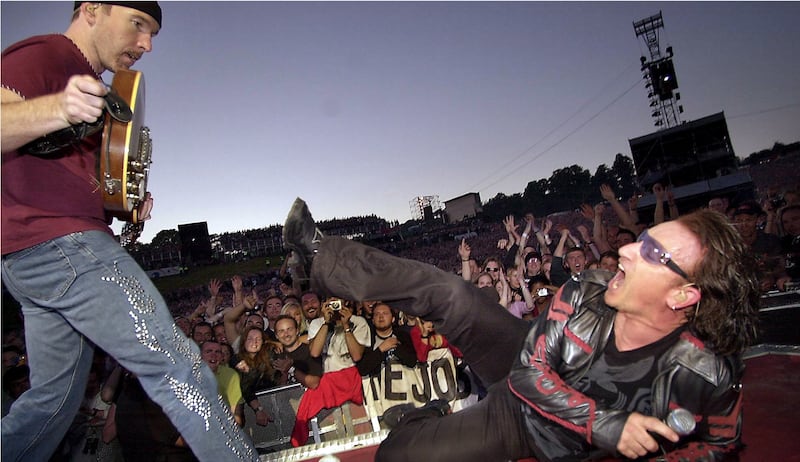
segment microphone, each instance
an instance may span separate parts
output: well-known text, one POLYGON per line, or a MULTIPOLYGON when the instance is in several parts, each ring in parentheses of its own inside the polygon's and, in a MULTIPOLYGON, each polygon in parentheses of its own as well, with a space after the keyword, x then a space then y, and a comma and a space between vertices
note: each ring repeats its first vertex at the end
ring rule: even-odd
POLYGON ((676 408, 669 413, 665 420, 665 423, 680 436, 685 436, 694 432, 696 426, 696 422, 692 413, 684 408, 676 408))
MULTIPOLYGON (((694 432, 696 425, 693 414, 684 408, 676 408, 671 411, 663 421, 668 426, 680 436, 686 436, 694 432)), ((677 443, 673 443, 654 431, 647 432, 655 439, 664 458, 657 458, 658 461, 666 460, 666 454, 674 448, 677 443)))

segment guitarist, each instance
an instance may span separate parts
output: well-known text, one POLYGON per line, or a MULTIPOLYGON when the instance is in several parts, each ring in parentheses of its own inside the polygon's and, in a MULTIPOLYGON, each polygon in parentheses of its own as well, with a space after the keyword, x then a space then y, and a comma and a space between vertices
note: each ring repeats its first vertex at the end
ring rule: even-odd
MULTIPOLYGON (((71 24, 63 35, 40 35, 16 43, 2 52, 2 125, 2 283, 23 306, 31 389, 19 397, 2 423, 2 461, 49 460, 81 405, 93 356, 94 344, 115 357, 122 366, 138 376, 144 390, 160 405, 199 459, 217 461, 258 460, 251 442, 240 431, 218 398, 214 375, 203 362, 196 346, 176 329, 166 303, 140 267, 116 241, 108 225, 96 170, 101 134, 97 122, 102 119, 107 88, 100 80, 102 72, 131 68, 144 54, 152 50, 152 41, 161 28, 162 12, 157 2, 76 2, 71 24), (51 148, 45 152, 34 147, 45 134, 51 148)), ((153 200, 149 198, 141 203, 140 219, 148 219, 153 200)))

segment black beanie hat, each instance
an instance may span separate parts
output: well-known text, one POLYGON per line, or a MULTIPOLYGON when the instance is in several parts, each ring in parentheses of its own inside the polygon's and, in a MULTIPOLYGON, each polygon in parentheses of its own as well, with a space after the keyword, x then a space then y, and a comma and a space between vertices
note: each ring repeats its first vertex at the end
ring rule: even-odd
MULTIPOLYGON (((97 3, 122 6, 138 10, 149 15, 154 18, 160 27, 162 27, 162 10, 158 3, 154 1, 145 2, 145 1, 140 2, 134 1, 129 2, 123 1, 99 1, 92 3, 97 3)), ((74 1, 74 10, 77 10, 83 2, 81 1, 74 1)))

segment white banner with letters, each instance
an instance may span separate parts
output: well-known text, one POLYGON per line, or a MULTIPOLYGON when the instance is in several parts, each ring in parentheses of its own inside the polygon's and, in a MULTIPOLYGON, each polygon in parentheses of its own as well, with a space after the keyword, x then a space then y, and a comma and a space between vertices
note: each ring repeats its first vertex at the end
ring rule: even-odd
POLYGON ((461 367, 456 367, 455 359, 448 348, 430 350, 427 362, 418 364, 413 368, 406 367, 396 360, 387 361, 381 368, 380 374, 374 377, 366 377, 362 379, 366 405, 373 416, 382 415, 386 409, 398 404, 411 403, 418 407, 433 399, 444 399, 448 401, 455 412, 477 402, 477 386, 469 373, 461 367))

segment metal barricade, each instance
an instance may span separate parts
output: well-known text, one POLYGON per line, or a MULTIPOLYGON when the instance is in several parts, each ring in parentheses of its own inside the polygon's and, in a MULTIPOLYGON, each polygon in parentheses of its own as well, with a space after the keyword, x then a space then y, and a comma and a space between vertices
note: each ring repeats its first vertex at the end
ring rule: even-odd
POLYGON ((291 447, 291 433, 296 420, 296 412, 300 399, 304 392, 304 388, 299 384, 292 384, 263 390, 256 393, 259 403, 267 412, 272 419, 267 426, 260 426, 256 424, 256 415, 249 406, 244 406, 245 422, 244 431, 251 437, 256 448, 261 453, 279 451, 291 447))

